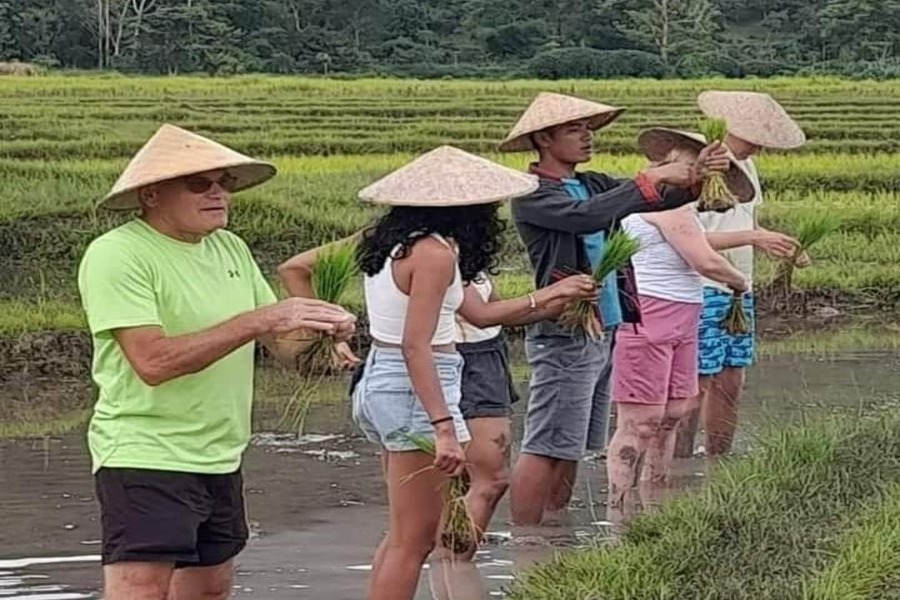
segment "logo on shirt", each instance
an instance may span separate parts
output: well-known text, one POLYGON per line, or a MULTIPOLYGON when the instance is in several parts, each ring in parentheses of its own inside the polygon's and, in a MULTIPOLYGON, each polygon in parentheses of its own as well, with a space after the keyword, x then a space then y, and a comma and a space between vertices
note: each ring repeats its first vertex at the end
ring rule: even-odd
POLYGON ((239 278, 240 276, 239 272, 236 270, 229 269, 228 272, 228 277, 232 279, 239 278))

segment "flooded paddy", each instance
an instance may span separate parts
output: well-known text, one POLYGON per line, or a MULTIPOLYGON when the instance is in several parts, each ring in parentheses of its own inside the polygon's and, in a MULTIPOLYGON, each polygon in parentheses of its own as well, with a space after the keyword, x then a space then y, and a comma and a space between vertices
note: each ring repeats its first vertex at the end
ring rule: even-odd
MULTIPOLYGON (((376 449, 356 435, 340 385, 328 392, 334 398, 312 406, 304 437, 271 432, 277 422, 277 404, 271 400, 285 384, 272 378, 260 385, 256 436, 245 460, 246 494, 253 535, 248 547, 238 558, 235 597, 265 599, 298 598, 361 599, 369 576, 371 555, 382 534, 387 515, 376 449)), ((83 430, 59 436, 0 442, 0 599, 61 600, 100 597, 99 517, 83 430)), ((862 410, 893 403, 900 380, 900 354, 871 352, 839 353, 825 359, 781 357, 763 360, 749 373, 737 451, 752 449, 755 433, 768 425, 828 411, 844 413, 849 419, 862 410)), ((612 535, 605 508, 605 467, 601 459, 585 459, 572 507, 548 526, 527 531, 511 531, 507 500, 503 501, 490 529, 489 541, 473 565, 448 573, 426 569, 417 598, 473 599, 498 597, 517 571, 562 550, 612 535), (431 587, 449 581, 454 595, 434 594, 431 587)), ((707 467, 702 457, 678 463, 675 492, 703 484, 707 467)), ((520 439, 524 401, 516 406, 516 440, 520 439)), ((56 389, 62 403, 65 391, 56 389)))

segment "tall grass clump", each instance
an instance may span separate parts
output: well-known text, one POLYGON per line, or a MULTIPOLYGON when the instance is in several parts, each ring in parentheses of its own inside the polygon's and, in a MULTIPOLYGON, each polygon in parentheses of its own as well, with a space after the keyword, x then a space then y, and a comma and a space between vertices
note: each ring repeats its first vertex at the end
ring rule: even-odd
POLYGON ((843 224, 841 218, 831 213, 811 213, 803 217, 798 223, 795 236, 799 244, 792 256, 781 261, 776 270, 775 275, 770 285, 774 290, 785 298, 789 298, 792 292, 794 273, 798 263, 806 257, 811 248, 829 235, 839 230, 843 224))
MULTIPOLYGON (((724 462, 713 474, 707 487, 664 505, 658 512, 637 517, 628 524, 620 543, 564 554, 553 562, 526 572, 513 584, 508 596, 513 600, 631 600, 636 599, 673 600, 697 599, 720 600, 802 599, 804 591, 825 585, 829 569, 848 571, 837 563, 854 543, 841 537, 850 527, 866 527, 864 516, 868 510, 880 511, 885 498, 892 498, 900 481, 900 416, 889 415, 850 419, 845 416, 816 423, 792 426, 763 437, 757 450, 749 456, 724 462)), ((890 515, 895 508, 889 503, 882 507, 890 515)))

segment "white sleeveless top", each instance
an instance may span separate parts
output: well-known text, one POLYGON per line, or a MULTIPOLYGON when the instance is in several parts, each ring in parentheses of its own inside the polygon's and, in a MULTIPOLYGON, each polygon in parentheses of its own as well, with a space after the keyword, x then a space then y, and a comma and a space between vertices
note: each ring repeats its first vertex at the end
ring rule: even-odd
MULTIPOLYGON (((375 339, 385 343, 398 345, 402 343, 409 297, 398 288, 394 279, 392 267, 395 253, 401 246, 397 245, 386 260, 383 268, 375 276, 364 276, 364 288, 370 334, 375 339)), ((445 345, 455 342, 455 321, 456 313, 463 300, 463 291, 461 274, 457 263, 453 281, 446 291, 443 299, 437 326, 431 341, 431 345, 445 345)), ((451 244, 437 234, 430 236, 451 248, 451 244)))
MULTIPOLYGON (((464 319, 461 315, 457 314, 456 319, 456 343, 476 343, 492 339, 499 335, 502 329, 499 325, 486 328, 478 328, 473 325, 464 319)), ((482 273, 480 281, 472 281, 469 285, 473 286, 485 302, 489 302, 493 287, 492 282, 486 274, 482 273)))
POLYGON ((657 227, 649 223, 639 214, 632 214, 621 221, 622 228, 625 232, 640 242, 640 249, 632 259, 639 294, 671 301, 690 303, 703 303, 703 283, 701 277, 665 239, 657 227))

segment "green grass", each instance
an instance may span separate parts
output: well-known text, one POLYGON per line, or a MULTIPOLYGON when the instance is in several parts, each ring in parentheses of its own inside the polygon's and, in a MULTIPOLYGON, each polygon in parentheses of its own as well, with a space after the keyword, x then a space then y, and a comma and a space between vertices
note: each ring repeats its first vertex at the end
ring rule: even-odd
POLYGON ((629 523, 621 543, 563 554, 551 563, 526 571, 512 587, 509 597, 514 600, 582 600, 586 598, 621 599, 786 600, 856 596, 803 596, 815 590, 831 590, 836 575, 854 578, 842 584, 842 590, 871 589, 873 582, 891 582, 900 553, 895 532, 878 534, 874 522, 895 515, 900 497, 900 420, 895 416, 847 419, 846 415, 838 419, 787 428, 765 435, 753 455, 723 462, 711 477, 708 486, 664 505, 657 513, 641 515, 629 523), (870 548, 869 562, 858 555, 860 540, 877 541, 883 555, 870 548))
POLYGON ((803 600, 869 600, 875 598, 887 598, 887 589, 900 575, 900 495, 900 483, 885 490, 882 502, 873 501, 868 512, 855 520, 861 523, 842 536, 836 556, 825 570, 816 577, 802 595, 803 600))
MULTIPOLYGON (((4 386, 4 400, 0 407, 0 439, 30 438, 63 434, 84 429, 91 415, 91 407, 95 400, 94 389, 83 380, 74 381, 53 380, 47 387, 41 381, 28 386, 19 385, 16 389, 4 386)), ((299 383, 297 374, 277 368, 257 368, 255 380, 255 395, 253 415, 253 432, 266 431, 297 432, 283 422, 282 418, 299 383)), ((339 432, 348 427, 347 399, 348 381, 347 376, 320 381, 309 401, 316 406, 310 416, 307 430, 313 432, 339 432)))
POLYGON ((86 325, 84 317, 79 306, 73 303, 57 301, 36 302, 32 303, 13 300, 14 301, 0 301, 0 335, 15 335, 31 331, 65 330, 84 329, 86 325))
POLYGON ((801 355, 811 357, 830 358, 843 353, 865 351, 893 351, 900 350, 900 325, 886 324, 854 325, 836 330, 824 331, 805 331, 775 340, 762 340, 759 344, 759 355, 762 359, 788 355, 801 355))

